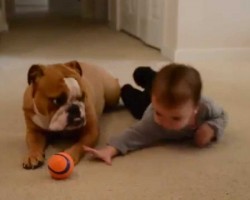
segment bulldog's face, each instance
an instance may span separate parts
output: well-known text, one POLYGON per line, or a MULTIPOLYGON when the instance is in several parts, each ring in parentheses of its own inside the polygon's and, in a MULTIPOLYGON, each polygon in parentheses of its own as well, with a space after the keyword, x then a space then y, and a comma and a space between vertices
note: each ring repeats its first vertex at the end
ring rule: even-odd
POLYGON ((31 66, 28 73, 28 83, 33 85, 32 86, 33 107, 35 115, 32 116, 32 121, 41 128, 47 130, 54 131, 73 130, 81 127, 86 124, 85 107, 85 103, 86 95, 84 86, 81 80, 82 71, 80 65, 76 62, 72 62, 64 64, 57 64, 48 66, 36 65, 31 66))

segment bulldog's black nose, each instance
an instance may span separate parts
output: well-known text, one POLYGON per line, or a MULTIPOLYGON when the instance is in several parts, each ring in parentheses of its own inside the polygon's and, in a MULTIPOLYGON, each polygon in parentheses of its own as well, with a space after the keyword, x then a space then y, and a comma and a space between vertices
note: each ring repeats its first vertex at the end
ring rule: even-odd
POLYGON ((80 117, 81 113, 80 114, 80 110, 78 106, 74 104, 73 104, 68 108, 67 112, 68 110, 69 115, 71 115, 73 117, 80 117))
POLYGON ((68 123, 69 125, 73 125, 77 126, 78 125, 83 124, 84 120, 81 116, 80 110, 78 106, 74 104, 73 104, 68 108, 67 112, 68 110, 68 123))

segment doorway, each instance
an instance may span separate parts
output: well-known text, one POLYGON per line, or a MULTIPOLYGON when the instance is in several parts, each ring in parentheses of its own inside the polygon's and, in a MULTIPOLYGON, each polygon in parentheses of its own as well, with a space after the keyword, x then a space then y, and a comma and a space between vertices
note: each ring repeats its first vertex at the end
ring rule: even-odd
MULTIPOLYGON (((79 0, 50 0, 47 8, 43 3, 43 8, 38 8, 32 5, 34 9, 25 9, 30 11, 28 12, 11 13, 11 8, 8 13, 10 26, 9 31, 2 35, 2 43, 0 47, 0 51, 2 55, 10 55, 15 56, 30 57, 63 58, 69 57, 75 59, 80 58, 119 59, 132 59, 139 60, 164 59, 158 50, 149 47, 139 40, 121 31, 116 31, 110 28, 110 16, 108 12, 110 8, 110 1, 104 0, 103 4, 99 4, 99 11, 101 10, 100 7, 105 8, 103 17, 100 18, 100 15, 95 15, 95 12, 83 13, 79 3, 86 3, 86 8, 90 8, 96 11, 98 10, 92 0, 78 1, 79 0), (72 4, 66 4, 70 1, 72 4)), ((101 0, 95 1, 101 2, 101 0)))

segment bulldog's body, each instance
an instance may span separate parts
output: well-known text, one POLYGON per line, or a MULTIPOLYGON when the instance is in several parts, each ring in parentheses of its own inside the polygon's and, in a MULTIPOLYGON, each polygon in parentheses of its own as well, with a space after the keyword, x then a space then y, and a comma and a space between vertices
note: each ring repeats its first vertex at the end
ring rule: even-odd
POLYGON ((29 85, 24 94, 23 107, 26 124, 26 140, 28 148, 28 155, 24 158, 23 167, 27 169, 33 169, 41 166, 44 162, 44 152, 47 141, 47 136, 63 132, 64 133, 74 134, 79 136, 76 142, 70 148, 66 150, 72 157, 76 165, 83 154, 82 145, 94 146, 99 134, 98 125, 98 118, 101 114, 105 106, 113 106, 118 103, 120 92, 119 82, 104 70, 95 66, 90 65, 73 61, 65 64, 56 64, 47 66, 39 65, 34 65, 29 69, 28 76, 28 81, 29 85))

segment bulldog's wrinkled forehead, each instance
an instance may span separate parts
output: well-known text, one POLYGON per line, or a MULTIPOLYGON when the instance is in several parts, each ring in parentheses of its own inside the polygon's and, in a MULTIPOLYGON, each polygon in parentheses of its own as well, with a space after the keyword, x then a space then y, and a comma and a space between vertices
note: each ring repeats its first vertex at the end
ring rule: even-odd
POLYGON ((64 81, 69 90, 69 95, 68 99, 69 101, 78 97, 81 97, 82 96, 82 92, 80 86, 77 81, 76 79, 72 78, 64 78, 64 81))

